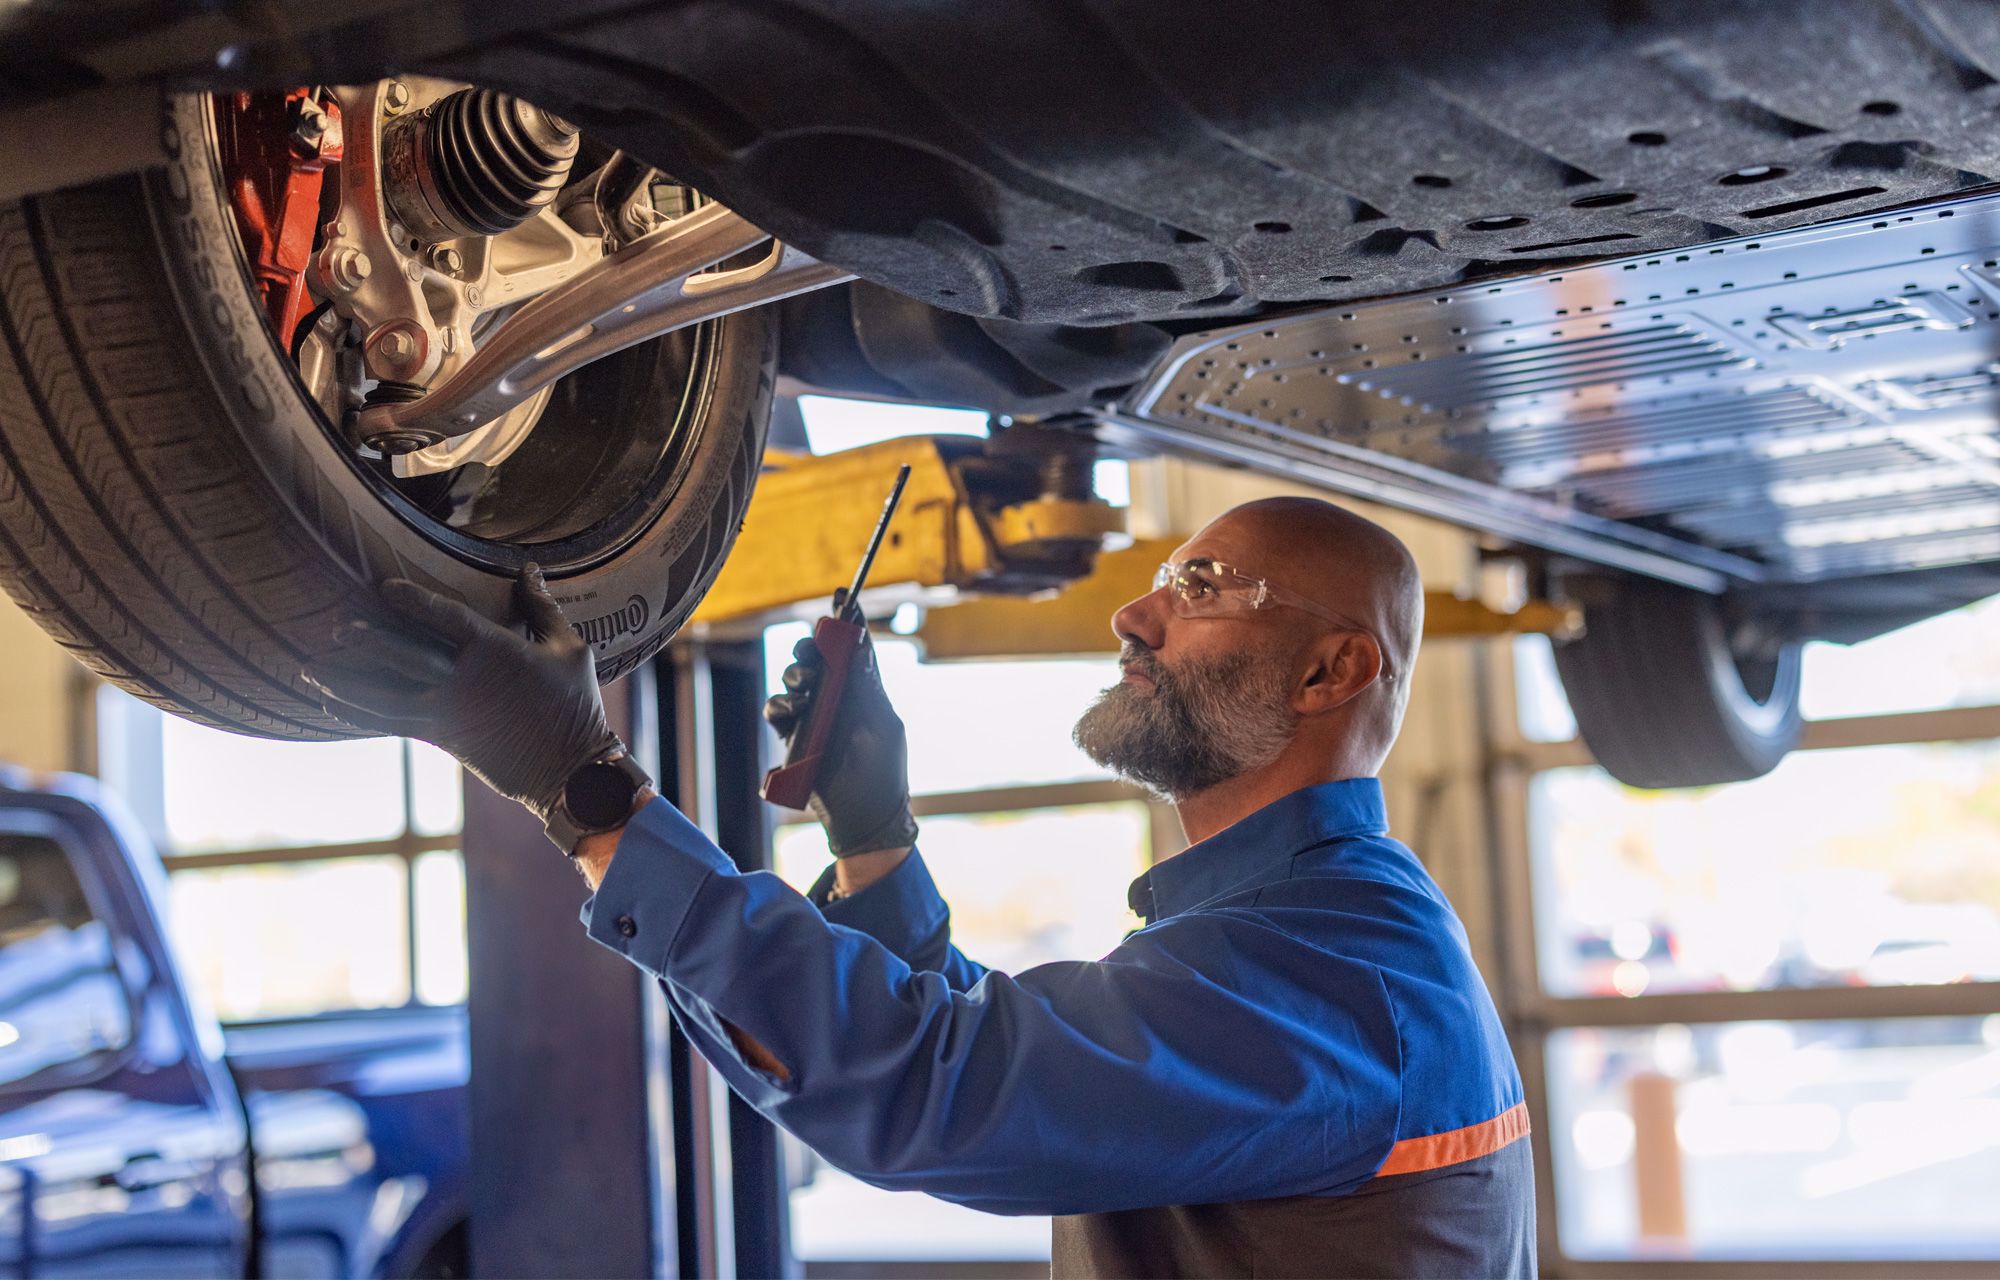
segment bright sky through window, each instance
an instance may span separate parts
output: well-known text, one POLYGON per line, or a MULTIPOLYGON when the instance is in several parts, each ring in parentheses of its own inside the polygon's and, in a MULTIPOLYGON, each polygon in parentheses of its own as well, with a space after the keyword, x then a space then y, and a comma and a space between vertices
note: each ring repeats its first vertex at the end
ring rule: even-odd
MULTIPOLYGON (((1101 691, 1119 680, 1115 659, 1101 659, 919 663, 915 643, 879 636, 874 640, 888 694, 907 728, 912 793, 920 794, 1075 781, 1109 776, 1075 747, 1070 734, 1076 720, 1101 691)), ((768 686, 776 694, 796 642, 808 635, 809 627, 801 623, 772 626, 765 633, 768 686)))
POLYGON ((947 435, 986 436, 988 415, 979 411, 806 395, 799 398, 799 406, 812 452, 817 455, 842 451, 897 438, 918 435, 947 435))

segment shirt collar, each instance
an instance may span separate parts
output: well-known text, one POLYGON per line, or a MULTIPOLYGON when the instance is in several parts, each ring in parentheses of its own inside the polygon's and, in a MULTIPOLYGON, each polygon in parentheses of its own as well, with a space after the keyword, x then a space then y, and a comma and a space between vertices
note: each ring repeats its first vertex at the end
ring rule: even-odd
POLYGON ((1150 924, 1178 914, 1271 871, 1302 851, 1341 837, 1386 835, 1386 812, 1378 779, 1357 778, 1308 786, 1288 794, 1149 870, 1133 881, 1127 894, 1132 910, 1150 924))

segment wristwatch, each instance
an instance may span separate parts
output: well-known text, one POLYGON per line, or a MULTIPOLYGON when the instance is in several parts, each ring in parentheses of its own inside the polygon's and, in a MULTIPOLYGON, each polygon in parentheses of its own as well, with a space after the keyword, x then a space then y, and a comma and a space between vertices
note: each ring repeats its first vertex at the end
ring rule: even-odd
POLYGON ((562 795, 546 819, 545 828, 549 837, 566 856, 573 856, 584 837, 620 827, 631 817, 637 795, 653 781, 622 747, 573 771, 565 782, 562 795))

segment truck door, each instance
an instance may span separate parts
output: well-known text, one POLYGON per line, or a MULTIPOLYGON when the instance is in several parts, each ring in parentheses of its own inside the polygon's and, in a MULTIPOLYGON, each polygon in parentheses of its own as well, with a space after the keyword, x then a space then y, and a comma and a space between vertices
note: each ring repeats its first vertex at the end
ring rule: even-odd
POLYGON ((242 1121, 233 1096, 218 1097, 160 957, 160 934, 111 831, 59 820, 53 812, 0 805, 0 1231, 12 1233, 0 1250, 22 1273, 40 1276, 177 1276, 241 1274, 246 1240, 242 1121))

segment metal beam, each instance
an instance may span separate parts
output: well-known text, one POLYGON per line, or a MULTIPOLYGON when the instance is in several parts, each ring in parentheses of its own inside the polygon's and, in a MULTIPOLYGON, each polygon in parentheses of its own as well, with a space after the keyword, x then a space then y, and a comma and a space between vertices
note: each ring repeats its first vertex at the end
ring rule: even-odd
MULTIPOLYGON (((587 892, 572 866, 554 849, 531 814, 467 775, 464 834, 470 977, 471 1118, 470 1227, 473 1270, 476 1275, 637 1276, 673 1268, 674 1253, 656 1250, 655 1227, 672 1218, 660 1198, 656 1127, 648 1123, 649 1073, 655 1054, 642 1005, 648 993, 640 971, 584 938, 575 915, 587 892)), ((651 697, 650 666, 605 691, 614 726, 636 744, 634 703, 651 697)))
POLYGON ((1540 506, 1504 493, 1493 507, 1476 511, 1456 486, 1409 474, 1408 466, 1334 442, 1306 447, 1277 433, 1255 440, 1217 436, 1126 415, 1107 415, 1099 419, 1098 436, 1107 443, 1136 450, 1159 451, 1229 465, 1379 503, 1533 546, 1712 593, 1764 578, 1756 562, 1670 538, 1640 527, 1592 517, 1556 522, 1540 506))
POLYGON ((1101 554, 1091 575, 1065 588, 1053 598, 1033 599, 990 597, 927 610, 917 637, 927 661, 1001 657, 1038 657, 1117 653, 1120 645, 1109 624, 1113 613, 1123 605, 1150 590, 1154 573, 1179 545, 1177 538, 1139 541, 1122 550, 1101 554))
MULTIPOLYGON (((1832 750, 1861 747, 1986 742, 2000 737, 2000 704, 1807 721, 1796 751, 1832 750)), ((1589 767, 1595 763, 1587 747, 1579 738, 1558 742, 1516 742, 1505 749, 1506 757, 1530 774, 1557 768, 1589 767)))
POLYGON ((457 850, 464 840, 458 831, 434 835, 407 834, 384 839, 326 845, 282 846, 164 855, 162 860, 168 871, 325 860, 387 855, 412 860, 426 852, 457 850))
MULTIPOLYGON (((666 1064, 672 1085, 676 1195, 673 1223, 685 1274, 707 1277, 795 1277, 799 1269, 789 1250, 789 1207, 777 1130, 732 1092, 675 1027, 666 1064)), ((679 644, 671 650, 656 704, 663 726, 659 789, 746 871, 770 869, 772 812, 758 797, 766 746, 759 709, 766 693, 760 641, 679 644)))
MULTIPOLYGON (((773 810, 759 798, 758 790, 766 765, 767 731, 759 714, 767 692, 762 644, 754 640, 701 646, 706 650, 710 708, 709 741, 714 780, 716 841, 744 872, 773 870, 773 810)), ((736 1269, 738 1275, 786 1280, 802 1274, 789 1248, 789 1189, 785 1183, 779 1131, 734 1093, 728 1098, 728 1133, 736 1269)))
MULTIPOLYGON (((1112 777, 1087 780, 920 794, 911 798, 912 813, 916 818, 1129 802, 1148 802, 1154 798, 1146 789, 1112 777)), ((775 826, 818 821, 810 812, 767 806, 775 826)))
POLYGON ((1520 1011, 1523 1023, 1543 1029, 1576 1026, 1651 1026, 1666 1023, 1684 1024, 1776 1020, 1849 1020, 1918 1017, 1926 1018, 1979 1017, 2000 1013, 2000 981, 1882 987, 1824 987, 1671 993, 1633 997, 1535 997, 1520 1011))
MULTIPOLYGON (((664 1062, 670 1085, 672 1164, 675 1179, 674 1228, 681 1275, 728 1280, 740 1274, 736 1265, 727 1088, 710 1065, 698 1055, 676 1022, 663 1021, 668 1037, 664 1062)), ((711 839, 716 838, 716 780, 712 750, 713 706, 706 649, 700 645, 673 646, 658 662, 657 716, 661 757, 655 776, 660 793, 711 839)))

